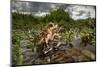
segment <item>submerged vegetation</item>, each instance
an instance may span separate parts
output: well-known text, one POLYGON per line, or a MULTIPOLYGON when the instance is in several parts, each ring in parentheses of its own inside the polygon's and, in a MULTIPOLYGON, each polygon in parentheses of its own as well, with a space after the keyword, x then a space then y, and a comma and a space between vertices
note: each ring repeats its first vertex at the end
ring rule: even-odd
MULTIPOLYGON (((95 49, 96 43, 95 45, 96 35, 96 23, 95 18, 80 19, 76 20, 72 19, 69 14, 70 13, 66 12, 62 9, 57 9, 59 10, 54 10, 50 12, 50 14, 45 15, 47 16, 40 17, 29 14, 31 15, 29 15, 17 13, 12 13, 12 59, 13 65, 18 65, 35 64, 41 64, 58 63, 72 62, 85 61, 89 61, 96 60, 95 57, 95 49), (54 24, 58 24, 58 26, 62 27, 62 29, 60 33, 59 31, 60 37, 61 35, 60 39, 57 39, 55 44, 54 41, 50 42, 52 45, 56 45, 57 47, 57 48, 54 47, 53 49, 45 54, 43 53, 44 49, 45 48, 41 45, 38 45, 39 37, 41 32, 46 29, 46 28, 49 23, 49 22, 53 22, 54 24), (60 45, 57 46, 57 44, 60 43, 60 45)), ((47 48, 46 50, 48 50, 47 48)))

